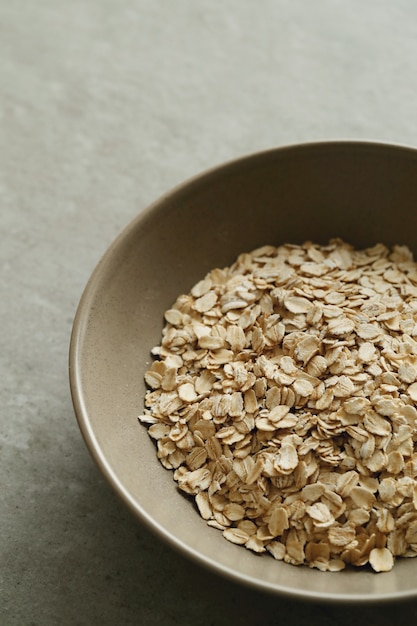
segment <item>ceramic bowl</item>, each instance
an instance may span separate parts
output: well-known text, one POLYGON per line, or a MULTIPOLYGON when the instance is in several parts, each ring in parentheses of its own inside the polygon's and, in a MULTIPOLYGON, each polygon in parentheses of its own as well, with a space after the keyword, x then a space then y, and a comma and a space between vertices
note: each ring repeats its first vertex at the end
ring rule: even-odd
POLYGON ((138 423, 138 415, 142 413, 145 390, 143 376, 152 361, 150 351, 160 340, 164 312, 180 293, 187 292, 209 269, 229 265, 240 252, 248 251, 264 244, 301 243, 308 239, 323 244, 336 235, 360 248, 380 242, 390 245, 401 242, 417 253, 417 151, 411 148, 378 143, 341 141, 289 146, 245 157, 202 174, 171 191, 137 216, 118 237, 98 264, 82 296, 76 315, 70 347, 70 381, 74 407, 81 431, 94 460, 112 487, 137 517, 163 540, 183 554, 215 572, 257 589, 301 599, 331 602, 367 602, 405 599, 417 596, 417 559, 400 559, 389 573, 376 574, 367 569, 326 573, 277 561, 266 555, 260 556, 226 541, 218 530, 208 527, 196 512, 189 500, 177 490, 170 471, 165 470, 157 460, 155 447, 144 426, 138 423))

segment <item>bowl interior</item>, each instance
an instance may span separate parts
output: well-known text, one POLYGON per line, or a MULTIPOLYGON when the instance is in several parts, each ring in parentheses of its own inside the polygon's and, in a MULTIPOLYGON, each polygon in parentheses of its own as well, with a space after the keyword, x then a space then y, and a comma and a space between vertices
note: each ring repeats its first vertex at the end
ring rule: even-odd
POLYGON ((151 363, 150 349, 159 342, 164 312, 179 294, 185 292, 210 269, 227 265, 240 253, 264 244, 299 243, 308 240, 324 243, 336 235, 360 247, 380 242, 406 244, 417 253, 417 151, 392 145, 352 142, 336 142, 303 145, 279 149, 245 158, 203 174, 170 193, 138 216, 115 241, 95 270, 82 297, 74 325, 70 353, 70 380, 74 406, 83 436, 97 464, 115 490, 141 520, 162 538, 185 554, 220 573, 264 590, 323 601, 373 601, 401 599, 417 595, 417 559, 404 559, 397 563, 391 572, 377 575, 365 570, 324 573, 303 567, 294 567, 267 557, 260 557, 224 540, 220 532, 207 526, 187 499, 177 491, 172 475, 158 463, 153 442, 136 417, 142 412, 145 388, 142 376, 151 363))

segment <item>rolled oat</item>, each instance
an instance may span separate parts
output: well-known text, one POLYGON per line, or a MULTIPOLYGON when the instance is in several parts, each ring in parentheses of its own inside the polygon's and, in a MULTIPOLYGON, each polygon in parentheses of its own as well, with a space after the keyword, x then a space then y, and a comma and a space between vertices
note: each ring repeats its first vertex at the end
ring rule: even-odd
POLYGON ((221 530, 228 541, 286 562, 331 571, 368 564, 377 572, 390 571, 397 556, 417 556, 417 265, 406 246, 394 246, 391 250, 381 244, 359 251, 338 238, 323 246, 307 242, 302 245, 267 246, 240 255, 232 266, 211 271, 166 312, 161 344, 151 351, 156 358, 144 377, 148 387, 144 413, 140 418, 157 444, 157 456, 166 469, 172 469, 179 489, 195 499, 197 509, 207 524, 221 530))

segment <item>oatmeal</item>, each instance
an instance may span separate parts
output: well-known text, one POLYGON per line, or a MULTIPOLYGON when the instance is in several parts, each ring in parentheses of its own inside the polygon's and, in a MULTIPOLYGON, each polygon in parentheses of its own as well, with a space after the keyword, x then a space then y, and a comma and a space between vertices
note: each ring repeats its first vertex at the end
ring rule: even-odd
POLYGON ((337 238, 323 246, 315 244, 267 246, 240 255, 232 266, 210 272, 166 312, 161 344, 152 350, 155 359, 145 378, 148 388, 144 414, 139 417, 156 443, 158 458, 164 467, 171 470, 180 490, 194 498, 197 509, 208 525, 220 530, 226 539, 260 554, 267 552, 280 561, 331 571, 368 564, 378 573, 392 569, 396 556, 416 557, 417 551, 417 266, 408 247, 378 245, 359 251, 337 238))

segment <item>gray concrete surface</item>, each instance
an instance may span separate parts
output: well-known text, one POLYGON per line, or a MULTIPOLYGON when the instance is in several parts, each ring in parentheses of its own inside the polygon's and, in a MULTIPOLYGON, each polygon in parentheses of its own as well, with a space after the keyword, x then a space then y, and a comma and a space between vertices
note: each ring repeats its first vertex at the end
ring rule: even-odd
POLYGON ((177 183, 206 168, 246 153, 293 142, 321 139, 365 138, 417 145, 417 4, 411 0, 294 0, 35 0, 11 0, 0 3, 0 523, 0 625, 142 625, 147 626, 253 624, 382 625, 394 623, 399 610, 403 624, 417 622, 417 602, 396 606, 345 608, 305 605, 244 590, 193 565, 148 534, 122 506, 104 482, 89 457, 73 416, 67 377, 67 354, 72 321, 81 292, 96 262, 122 227, 152 200, 177 183))

